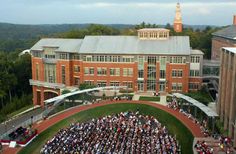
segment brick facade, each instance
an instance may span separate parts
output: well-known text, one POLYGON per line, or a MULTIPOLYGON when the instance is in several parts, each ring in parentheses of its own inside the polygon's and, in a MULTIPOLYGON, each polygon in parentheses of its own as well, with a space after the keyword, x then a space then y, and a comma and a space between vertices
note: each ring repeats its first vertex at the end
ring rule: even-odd
POLYGON ((220 55, 222 46, 223 47, 236 47, 236 41, 220 37, 214 36, 213 35, 212 42, 211 58, 211 59, 216 60, 220 60, 220 55))
POLYGON ((223 122, 225 131, 226 130, 228 130, 228 133, 229 137, 233 138, 234 143, 234 147, 236 147, 236 125, 235 127, 236 119, 236 69, 236 48, 223 48, 221 52, 221 68, 220 72, 219 91, 219 95, 217 107, 218 115, 219 113, 221 122, 223 122))
POLYGON ((33 101, 35 105, 44 105, 44 100, 61 94, 61 91, 65 89, 73 89, 78 88, 81 83, 92 84, 96 86, 127 86, 128 89, 137 92, 181 92, 185 93, 189 91, 189 85, 190 81, 194 81, 191 85, 191 90, 196 90, 201 87, 202 77, 202 70, 203 52, 191 49, 188 36, 169 36, 169 29, 159 28, 145 28, 138 31, 138 36, 87 36, 83 39, 42 39, 31 48, 32 58, 32 79, 30 83, 33 87, 33 101))
MULTIPOLYGON (((119 85, 125 85, 124 82, 128 82, 132 83, 132 90, 136 92, 138 91, 138 62, 127 63, 123 63, 91 62, 84 62, 81 60, 57 60, 56 65, 55 63, 56 69, 56 83, 65 84, 65 86, 72 87, 70 86, 78 87, 78 85, 75 85, 75 78, 79 78, 79 83, 83 83, 86 81, 92 81, 93 84, 97 85, 97 83, 102 81, 106 82, 106 86, 109 86, 111 82, 119 82, 119 85), (110 76, 110 68, 120 68, 120 76, 110 76), (133 69, 133 76, 123 76, 123 68, 129 68, 133 69), (97 75, 97 68, 106 68, 106 75, 97 75), (94 74, 90 75, 86 75, 84 71, 85 68, 94 68, 94 74), (65 68, 65 83, 62 83, 62 66, 66 67, 65 68), (74 66, 79 66, 79 72, 74 72, 74 66)), ((182 88, 181 92, 189 92, 189 82, 193 82, 198 83, 200 87, 202 81, 202 77, 194 77, 190 78, 189 75, 190 68, 189 63, 181 64, 170 64, 168 61, 166 64, 166 79, 165 92, 172 92, 172 84, 175 83, 182 84, 182 88), (172 77, 172 71, 177 69, 183 71, 182 77, 172 77)), ((45 100, 45 92, 55 93, 50 96, 55 96, 61 94, 60 88, 52 88, 45 86, 37 86, 33 85, 33 101, 35 105, 39 105, 43 106, 44 105, 43 101, 45 100)), ((44 63, 42 59, 36 57, 32 57, 32 79, 36 81, 36 65, 39 65, 39 76, 38 80, 45 82, 44 69, 44 63)), ((147 84, 148 76, 148 66, 147 62, 144 62, 144 65, 143 92, 149 91, 147 89, 148 82, 147 84)), ((156 83, 155 87, 156 87, 154 91, 159 92, 160 90, 159 84, 160 76, 160 63, 159 60, 156 64, 156 83)))
POLYGON ((183 28, 182 23, 174 23, 174 31, 177 32, 182 32, 183 30, 183 28))

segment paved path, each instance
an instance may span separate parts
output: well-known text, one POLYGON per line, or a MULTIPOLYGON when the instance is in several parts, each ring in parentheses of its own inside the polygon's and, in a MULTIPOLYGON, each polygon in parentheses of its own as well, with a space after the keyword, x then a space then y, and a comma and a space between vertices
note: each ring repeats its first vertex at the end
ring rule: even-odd
MULTIPOLYGON (((110 104, 125 103, 131 103, 135 104, 139 103, 142 104, 146 104, 163 110, 169 113, 174 116, 182 122, 192 133, 194 137, 201 137, 205 136, 201 133, 200 127, 192 122, 192 121, 182 114, 177 111, 174 111, 174 110, 162 105, 149 102, 145 101, 105 101, 107 102, 103 102, 95 104, 82 106, 74 108, 73 108, 55 116, 40 123, 36 124, 34 124, 34 128, 38 129, 39 133, 40 133, 48 128, 53 125, 64 119, 73 115, 79 112, 93 108, 110 104)), ((16 152, 20 150, 20 148, 13 148, 11 149, 5 146, 3 154, 13 154, 18 153, 16 152)))
POLYGON ((135 93, 132 99, 132 100, 137 101, 139 100, 140 96, 141 95, 136 94, 135 93))
POLYGON ((166 95, 161 95, 160 98, 160 104, 164 105, 168 104, 166 102, 166 95))
POLYGON ((14 128, 15 127, 23 123, 29 119, 32 117, 30 116, 36 116, 42 113, 42 109, 41 108, 37 108, 37 109, 30 111, 26 113, 15 118, 8 121, 6 127, 4 123, 1 123, 0 126, 0 132, 1 136, 3 134, 7 131, 14 128))

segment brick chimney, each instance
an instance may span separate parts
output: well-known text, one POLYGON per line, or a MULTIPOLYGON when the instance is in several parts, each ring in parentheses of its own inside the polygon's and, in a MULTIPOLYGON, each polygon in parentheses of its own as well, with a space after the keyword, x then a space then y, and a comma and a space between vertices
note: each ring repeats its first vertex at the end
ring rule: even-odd
POLYGON ((236 15, 234 15, 233 18, 233 25, 236 25, 236 15))

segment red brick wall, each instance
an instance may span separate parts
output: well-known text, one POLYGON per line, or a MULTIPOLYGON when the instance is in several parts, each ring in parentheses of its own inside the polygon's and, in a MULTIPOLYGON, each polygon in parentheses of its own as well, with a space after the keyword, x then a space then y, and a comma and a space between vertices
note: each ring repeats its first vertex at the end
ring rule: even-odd
POLYGON ((94 75, 82 75, 81 82, 83 82, 86 80, 94 80, 94 81, 96 85, 97 81, 102 80, 107 81, 108 85, 110 82, 111 81, 118 81, 121 83, 123 83, 123 81, 132 81, 133 83, 133 87, 135 87, 137 81, 138 71, 137 63, 89 63, 83 62, 82 65, 81 70, 81 74, 84 74, 84 68, 87 67, 93 67, 94 69, 94 75), (131 77, 124 77, 123 74, 123 68, 133 68, 133 76, 131 77), (105 76, 98 76, 97 73, 97 68, 100 67, 107 68, 107 75, 105 76), (110 76, 110 68, 120 68, 120 76, 110 76))
POLYGON ((62 60, 58 60, 56 66, 56 74, 57 74, 56 78, 57 78, 56 82, 58 83, 62 83, 62 66, 65 66, 65 78, 66 76, 65 85, 67 86, 71 86, 72 84, 70 83, 72 83, 71 79, 72 73, 70 72, 72 72, 70 63, 71 63, 70 61, 62 60))
POLYGON ((212 48, 211 55, 211 59, 216 60, 220 60, 220 56, 221 48, 224 47, 236 47, 236 43, 233 42, 229 40, 222 38, 217 37, 213 37, 212 42, 212 48))
POLYGON ((146 62, 144 62, 144 91, 147 91, 147 80, 148 76, 147 78, 148 74, 148 63, 146 62))
POLYGON ((189 68, 190 68, 188 63, 186 64, 171 64, 167 63, 166 69, 167 75, 166 73, 166 78, 168 82, 167 85, 167 92, 171 92, 172 90, 172 83, 182 83, 182 92, 188 92, 189 74, 189 68), (175 70, 182 70, 183 72, 182 76, 181 78, 172 77, 172 72, 173 68, 175 70))
POLYGON ((56 94, 59 95, 61 94, 59 89, 53 89, 44 87, 32 86, 33 90, 33 104, 36 105, 41 105, 43 108, 44 104, 44 93, 47 92, 51 92, 56 94), (41 102, 37 102, 37 92, 40 91, 41 99, 40 97, 41 102))
POLYGON ((182 24, 180 23, 174 23, 174 28, 175 32, 182 32, 182 24))
POLYGON ((32 79, 36 80, 36 64, 40 65, 39 66, 39 79, 40 81, 44 81, 44 67, 43 62, 41 58, 32 57, 31 61, 32 63, 32 79))
MULTIPOLYGON (((158 61, 156 64, 156 78, 157 82, 159 82, 160 76, 160 64, 158 61)), ((159 90, 159 84, 160 83, 156 84, 156 92, 160 91, 159 90)))
POLYGON ((83 67, 82 69, 83 64, 82 61, 76 60, 72 60, 71 63, 71 75, 72 73, 71 78, 71 85, 74 85, 75 82, 74 77, 78 77, 80 80, 80 84, 83 79, 83 74, 82 76, 83 67), (80 67, 80 72, 74 72, 74 66, 76 65, 80 67))
POLYGON ((199 89, 193 90, 195 91, 200 90, 202 83, 202 78, 200 77, 193 77, 189 78, 189 83, 199 83, 199 87, 198 85, 199 89))

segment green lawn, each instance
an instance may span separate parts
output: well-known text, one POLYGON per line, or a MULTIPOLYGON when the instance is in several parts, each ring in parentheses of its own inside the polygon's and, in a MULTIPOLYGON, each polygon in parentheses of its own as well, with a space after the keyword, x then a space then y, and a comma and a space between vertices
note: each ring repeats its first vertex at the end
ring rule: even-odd
POLYGON ((159 96, 153 97, 140 96, 139 100, 146 101, 155 101, 159 102, 160 101, 160 97, 159 96))
POLYGON ((213 101, 209 93, 207 92, 198 91, 196 92, 191 92, 184 94, 191 97, 194 99, 195 99, 204 104, 206 105, 210 104, 208 103, 213 101))
POLYGON ((103 117, 103 116, 126 111, 135 111, 139 108, 140 113, 146 115, 151 115, 156 117, 163 125, 167 126, 168 129, 171 134, 175 134, 181 146, 182 152, 184 154, 192 154, 193 152, 192 150, 193 136, 189 130, 177 119, 168 113, 165 112, 159 109, 151 107, 152 106, 141 104, 132 104, 124 103, 122 104, 115 104, 107 105, 95 108, 80 112, 66 119, 61 120, 60 122, 52 126, 40 134, 39 135, 36 139, 27 146, 20 151, 19 154, 24 154, 39 153, 40 150, 47 140, 51 139, 59 130, 60 129, 64 127, 67 127, 70 123, 80 121, 78 122, 82 122, 98 117, 103 117))

